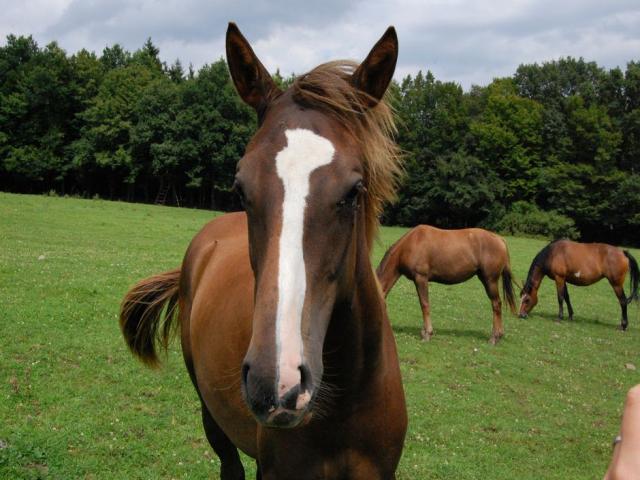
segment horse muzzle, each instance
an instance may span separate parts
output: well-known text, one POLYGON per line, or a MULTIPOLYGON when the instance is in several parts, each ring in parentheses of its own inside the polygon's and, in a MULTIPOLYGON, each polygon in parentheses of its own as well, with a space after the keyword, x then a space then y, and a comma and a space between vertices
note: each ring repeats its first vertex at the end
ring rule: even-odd
POLYGON ((279 407, 270 413, 264 421, 261 421, 261 424, 268 427, 283 428, 293 428, 308 423, 308 421, 311 417, 311 412, 306 408, 293 410, 287 409, 283 407, 279 407))
POLYGON ((313 396, 312 385, 309 380, 310 375, 306 366, 301 366, 298 380, 295 384, 286 386, 276 380, 271 376, 258 375, 258 369, 252 368, 247 362, 243 367, 243 392, 245 401, 257 421, 264 426, 282 428, 293 428, 302 424, 305 419, 309 419, 313 396))

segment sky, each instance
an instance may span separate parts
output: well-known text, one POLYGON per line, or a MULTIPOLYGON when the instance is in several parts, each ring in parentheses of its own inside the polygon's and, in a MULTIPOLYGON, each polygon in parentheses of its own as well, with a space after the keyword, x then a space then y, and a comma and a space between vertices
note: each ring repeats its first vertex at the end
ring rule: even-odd
POLYGON ((390 24, 396 26, 400 48, 396 79, 430 69, 438 80, 457 82, 467 89, 473 84, 486 85, 494 78, 513 74, 519 64, 548 61, 568 56, 583 57, 606 68, 625 67, 629 60, 640 60, 640 0, 502 0, 484 1, 462 0, 369 0, 357 1, 317 0, 313 3, 302 0, 36 0, 0 0, 0 45, 4 45, 7 34, 32 35, 41 47, 54 40, 70 54, 84 48, 100 54, 105 46, 117 43, 134 52, 149 36, 159 49, 161 59, 171 64, 178 57, 185 67, 191 63, 196 69, 224 56, 224 37, 228 21, 235 21, 267 69, 273 73, 278 67, 283 75, 302 73, 323 62, 342 58, 362 60, 390 24))

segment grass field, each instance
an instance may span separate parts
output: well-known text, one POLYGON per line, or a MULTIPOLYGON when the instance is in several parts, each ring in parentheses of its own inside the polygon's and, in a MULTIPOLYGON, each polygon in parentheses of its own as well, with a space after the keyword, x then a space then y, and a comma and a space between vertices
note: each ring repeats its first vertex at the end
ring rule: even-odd
MULTIPOLYGON (((211 212, 112 202, 0 194, 0 478, 98 479, 217 478, 218 464, 204 437, 199 418, 199 404, 182 363, 179 346, 176 341, 162 370, 147 370, 128 353, 118 329, 118 305, 127 288, 138 279, 178 265, 191 237, 212 216, 211 212)), ((421 315, 413 285, 403 278, 389 296, 389 310, 399 349, 410 420, 399 479, 600 479, 606 467, 626 390, 640 380, 640 361, 640 325, 638 307, 630 307, 630 331, 619 333, 619 305, 605 281, 591 287, 570 289, 576 317, 573 322, 554 323, 557 307, 554 285, 544 281, 539 304, 527 321, 506 315, 506 338, 495 348, 487 343, 491 328, 491 306, 476 278, 459 286, 430 286, 435 337, 429 344, 420 342, 421 315)), ((520 281, 525 275, 530 261, 545 241, 508 237, 514 271, 520 281)), ((386 248, 405 231, 399 228, 384 228, 373 257, 376 264, 386 248)), ((252 461, 246 460, 248 479, 254 470, 252 461)))

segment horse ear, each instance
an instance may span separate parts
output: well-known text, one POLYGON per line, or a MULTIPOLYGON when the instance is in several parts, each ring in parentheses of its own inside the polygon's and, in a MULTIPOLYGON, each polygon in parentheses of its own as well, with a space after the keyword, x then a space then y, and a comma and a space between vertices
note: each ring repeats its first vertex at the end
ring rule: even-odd
POLYGON ((383 96, 386 91, 395 71, 398 53, 398 41, 396 32, 394 27, 390 26, 372 49, 366 58, 356 70, 352 76, 352 82, 355 87, 369 95, 369 107, 375 106, 383 96))
POLYGON ((228 67, 235 86, 243 101, 255 109, 260 115, 271 101, 277 97, 281 92, 273 81, 269 73, 256 56, 249 43, 242 34, 234 22, 229 22, 226 37, 226 51, 228 67))

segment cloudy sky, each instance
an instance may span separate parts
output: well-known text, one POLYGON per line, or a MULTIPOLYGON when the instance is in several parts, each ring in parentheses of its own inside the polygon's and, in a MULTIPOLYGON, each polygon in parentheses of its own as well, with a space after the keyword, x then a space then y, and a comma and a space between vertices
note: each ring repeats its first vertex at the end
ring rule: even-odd
POLYGON ((149 36, 160 49, 162 59, 171 63, 178 57, 186 67, 190 62, 196 67, 219 59, 224 54, 224 35, 228 21, 235 21, 254 47, 255 51, 271 72, 279 67, 283 74, 301 73, 325 61, 338 58, 362 59, 388 25, 396 25, 401 48, 396 78, 430 69, 438 79, 456 81, 466 88, 473 84, 485 84, 495 77, 513 73, 518 64, 550 60, 569 55, 595 61, 608 68, 625 65, 630 60, 640 60, 640 0, 423 0, 367 0, 359 1, 317 0, 313 3, 302 0, 29 0, 0 0, 0 44, 4 44, 7 33, 32 34, 41 46, 55 39, 70 54, 84 47, 100 53, 105 46, 118 43, 131 50, 138 49, 149 36))

